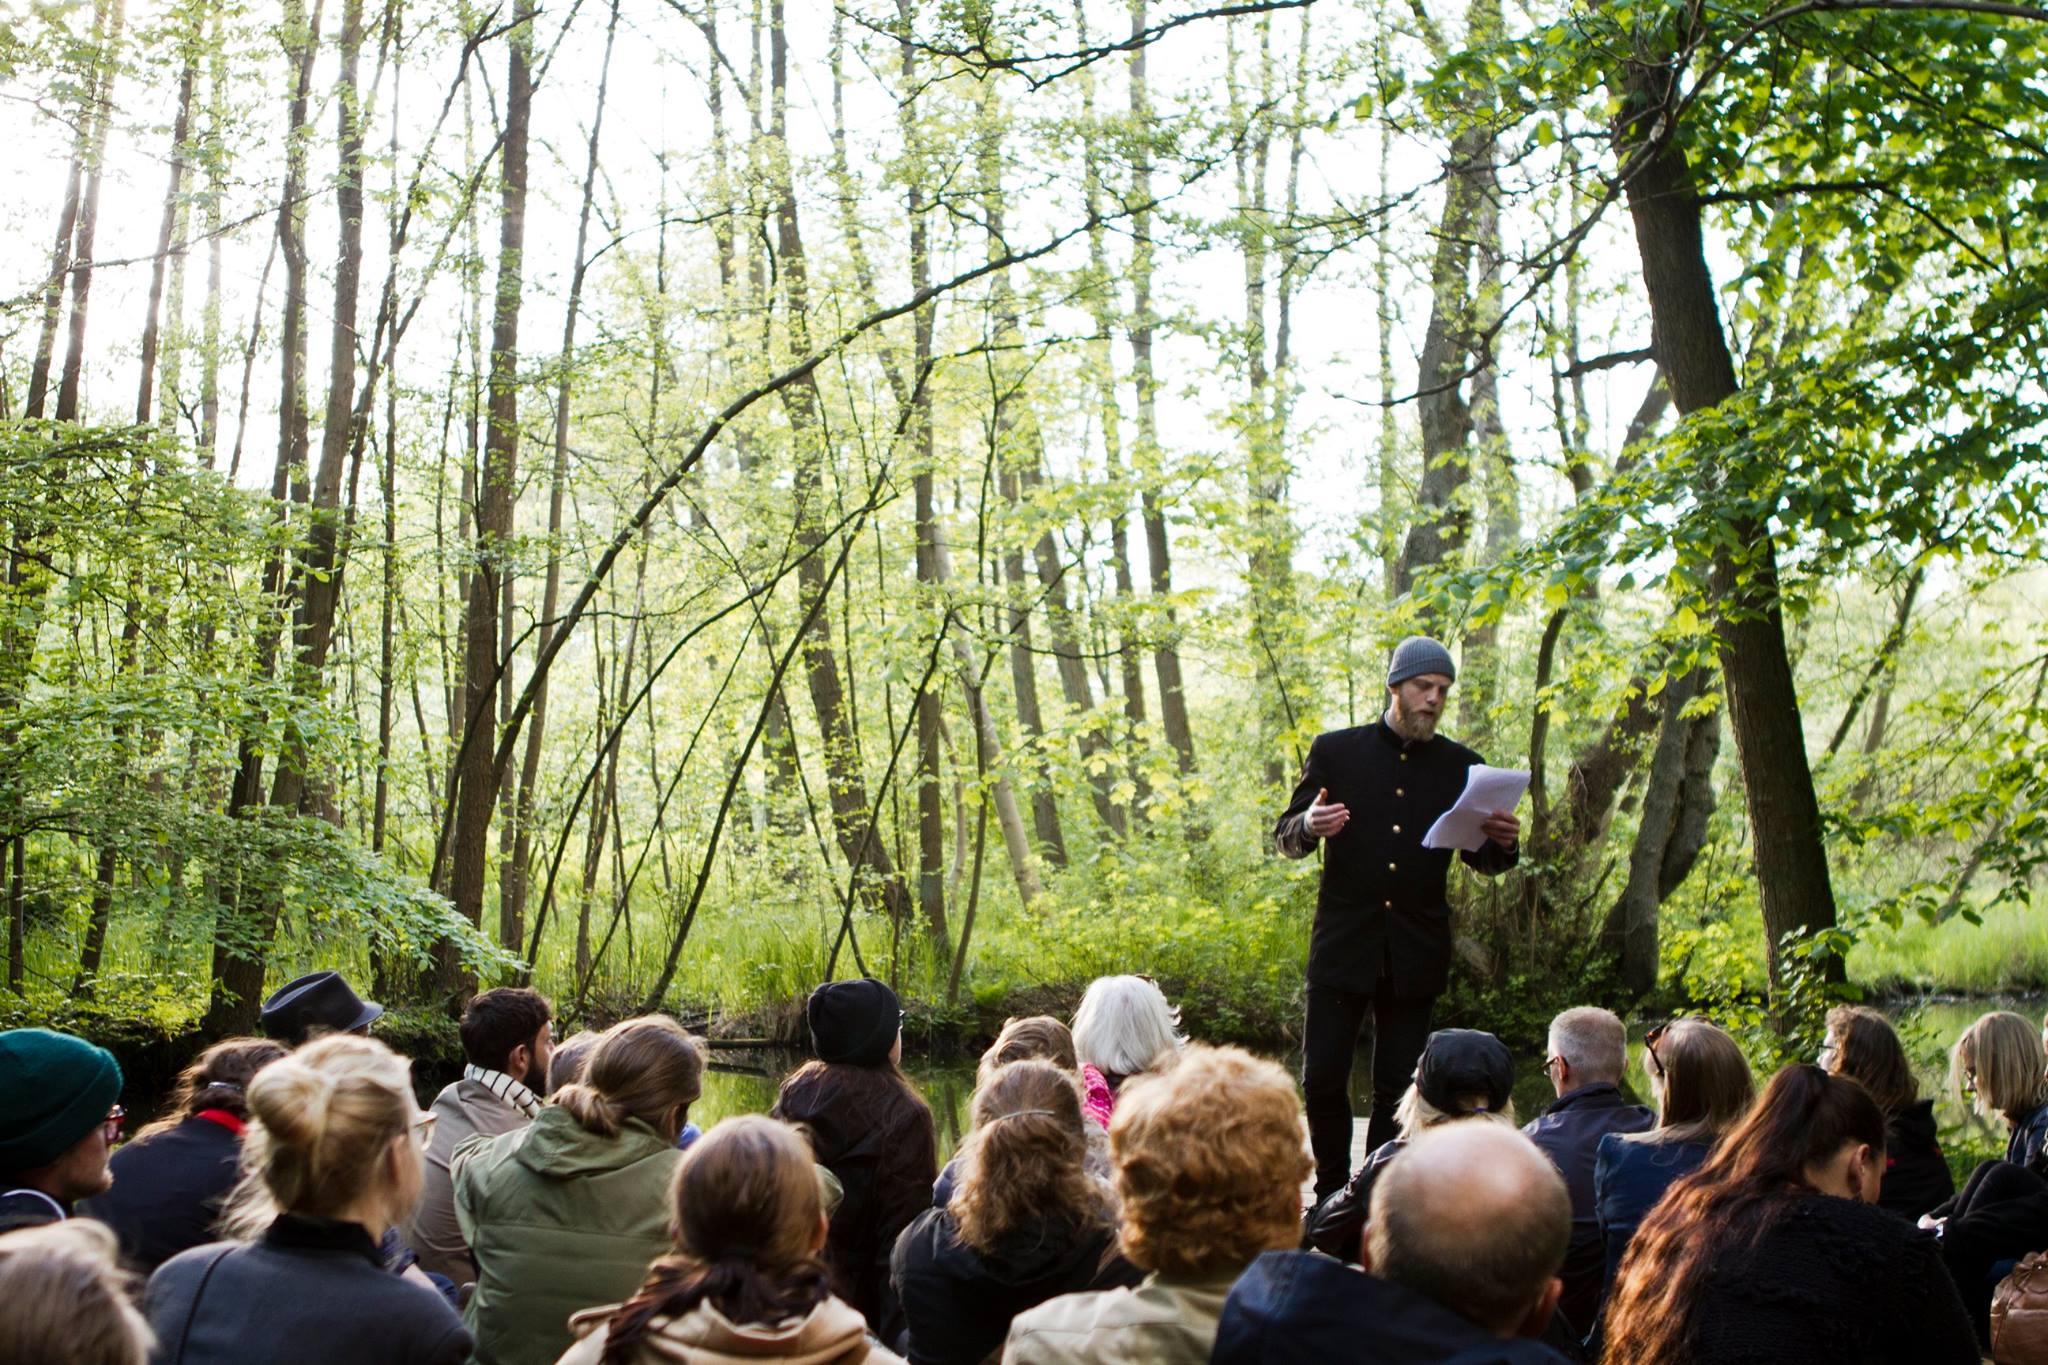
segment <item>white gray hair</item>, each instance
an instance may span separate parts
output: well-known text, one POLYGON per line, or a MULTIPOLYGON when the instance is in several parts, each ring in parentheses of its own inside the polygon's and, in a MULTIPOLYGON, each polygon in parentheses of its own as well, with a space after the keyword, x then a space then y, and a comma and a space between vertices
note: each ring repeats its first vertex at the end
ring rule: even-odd
POLYGON ((1618 1082, 1626 1070, 1626 1027, 1616 1014, 1604 1008, 1586 1006, 1569 1009, 1556 1016, 1549 1025, 1548 1044, 1551 1056, 1563 1058, 1577 1078, 1587 1083, 1618 1082))
POLYGON ((1154 1069, 1176 1056, 1184 1040, 1178 1032, 1179 1011, 1168 1002, 1158 984, 1137 975, 1096 978, 1086 991, 1071 1024, 1078 1059, 1111 1076, 1129 1076, 1154 1069))

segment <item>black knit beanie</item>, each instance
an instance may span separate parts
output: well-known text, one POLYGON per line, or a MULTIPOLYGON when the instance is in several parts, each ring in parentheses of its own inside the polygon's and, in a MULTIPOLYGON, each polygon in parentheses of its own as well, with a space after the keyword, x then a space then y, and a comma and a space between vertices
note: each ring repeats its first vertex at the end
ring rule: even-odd
POLYGON ((902 1013, 897 995, 888 985, 872 978, 828 982, 815 990, 808 999, 807 1012, 814 1051, 821 1060, 876 1067, 886 1061, 901 1027, 902 1013))

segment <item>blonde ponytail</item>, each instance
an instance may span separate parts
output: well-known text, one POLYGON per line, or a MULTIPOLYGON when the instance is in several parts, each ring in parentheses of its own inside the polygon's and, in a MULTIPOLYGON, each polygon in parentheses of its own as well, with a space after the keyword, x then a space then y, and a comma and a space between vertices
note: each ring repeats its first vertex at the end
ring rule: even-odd
MULTIPOLYGON (((246 1092, 251 1122, 243 1147, 243 1177, 221 1223, 231 1236, 256 1237, 279 1211, 330 1217, 355 1202, 365 1190, 391 1186, 391 1175, 384 1162, 392 1140, 409 1132, 417 1116, 407 1062, 381 1043, 354 1035, 329 1035, 264 1068, 253 1077, 246 1092)), ((395 1211, 417 1191, 383 1188, 395 1211)))

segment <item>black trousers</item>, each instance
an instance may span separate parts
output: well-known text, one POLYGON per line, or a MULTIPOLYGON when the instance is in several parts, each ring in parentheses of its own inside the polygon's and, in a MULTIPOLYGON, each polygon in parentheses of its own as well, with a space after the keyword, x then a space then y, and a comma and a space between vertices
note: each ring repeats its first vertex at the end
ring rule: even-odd
POLYGON ((1377 1148, 1397 1135, 1394 1111, 1409 1083, 1429 1033, 1434 997, 1408 999, 1398 998, 1384 976, 1371 995, 1361 995, 1311 983, 1307 990, 1302 1083, 1316 1171, 1315 1197, 1319 1202, 1344 1186, 1349 1177, 1353 1116, 1350 1082, 1353 1060, 1366 1016, 1373 1018, 1372 1089, 1367 1151, 1377 1148))

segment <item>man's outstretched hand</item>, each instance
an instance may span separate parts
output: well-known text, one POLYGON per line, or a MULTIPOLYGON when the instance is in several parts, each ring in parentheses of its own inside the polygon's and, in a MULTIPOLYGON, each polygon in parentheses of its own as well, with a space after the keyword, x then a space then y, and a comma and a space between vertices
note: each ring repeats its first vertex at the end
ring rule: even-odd
POLYGON ((1341 831, 1349 821, 1349 808, 1340 803, 1327 803, 1327 788, 1319 790, 1315 799, 1305 813, 1304 822, 1307 832, 1315 838, 1327 838, 1341 831))
POLYGON ((1494 811, 1481 823, 1481 830, 1490 839, 1504 848, 1512 848, 1519 836, 1519 820, 1512 812, 1494 811))

